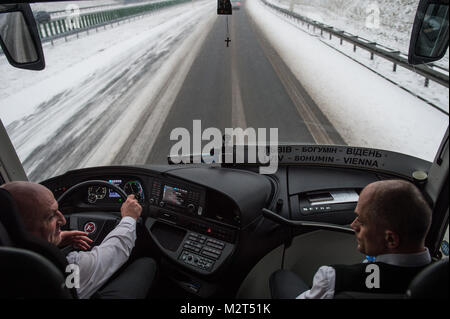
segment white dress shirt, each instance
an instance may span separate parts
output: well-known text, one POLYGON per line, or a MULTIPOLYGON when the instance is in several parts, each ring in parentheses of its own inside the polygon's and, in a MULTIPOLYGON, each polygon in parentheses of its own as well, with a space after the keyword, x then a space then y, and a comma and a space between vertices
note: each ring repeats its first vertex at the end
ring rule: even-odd
POLYGON ((67 256, 68 264, 75 264, 79 266, 80 288, 77 289, 78 296, 83 299, 91 297, 128 259, 134 246, 136 238, 136 220, 126 215, 120 222, 104 239, 100 245, 93 247, 91 251, 70 252, 67 256))
MULTIPOLYGON (((304 292, 295 298, 297 299, 332 299, 334 296, 335 282, 336 274, 335 269, 329 266, 322 266, 317 271, 313 279, 313 285, 311 289, 304 292)), ((396 266, 407 267, 418 267, 426 265, 431 262, 431 257, 427 248, 425 248, 425 251, 411 254, 384 254, 376 257, 376 261, 396 266)), ((367 262, 367 258, 363 262, 367 262)))

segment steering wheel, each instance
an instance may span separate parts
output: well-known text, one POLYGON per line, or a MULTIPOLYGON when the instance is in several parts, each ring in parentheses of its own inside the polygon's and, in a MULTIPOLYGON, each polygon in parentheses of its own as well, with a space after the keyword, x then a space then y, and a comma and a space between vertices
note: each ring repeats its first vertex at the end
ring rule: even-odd
MULTIPOLYGON (((69 226, 70 230, 79 230, 88 233, 88 237, 94 241, 90 246, 95 246, 101 243, 108 233, 115 228, 115 226, 119 223, 121 218, 113 213, 97 212, 87 212, 83 213, 79 213, 71 214, 69 218, 69 226)), ((71 187, 67 190, 57 199, 58 205, 59 205, 70 195, 81 188, 94 185, 98 186, 99 185, 108 187, 118 193, 123 201, 125 202, 128 196, 119 186, 102 180, 89 180, 77 184, 71 187)))
POLYGON ((58 204, 59 204, 69 195, 80 188, 93 185, 102 185, 110 188, 116 191, 125 202, 126 200, 128 195, 118 186, 114 184, 101 180, 89 180, 77 184, 66 190, 57 200, 58 204))

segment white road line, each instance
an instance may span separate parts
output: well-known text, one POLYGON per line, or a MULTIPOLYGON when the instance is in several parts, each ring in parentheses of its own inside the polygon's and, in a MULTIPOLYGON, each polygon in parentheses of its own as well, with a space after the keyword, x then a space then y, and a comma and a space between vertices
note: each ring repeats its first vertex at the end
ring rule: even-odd
POLYGON ((237 65, 236 61, 237 57, 236 48, 236 34, 234 24, 234 20, 235 19, 231 18, 231 51, 231 63, 232 99, 232 128, 241 128, 245 130, 247 126, 243 103, 240 89, 239 80, 237 73, 237 65))
POLYGON ((144 164, 152 150, 153 146, 170 111, 173 103, 196 56, 201 47, 203 42, 210 30, 216 17, 211 10, 192 31, 184 41, 167 59, 156 74, 150 74, 147 80, 143 79, 128 92, 133 98, 127 107, 127 112, 122 113, 119 121, 112 130, 116 134, 109 134, 87 158, 82 161, 80 167, 94 166, 101 162, 102 165, 123 164, 131 165, 136 164, 144 164), (117 128, 125 125, 135 127, 145 112, 132 112, 137 106, 145 105, 153 109, 139 133, 126 154, 122 156, 119 164, 113 161, 128 141, 128 135, 120 134, 117 128))
POLYGON ((175 73, 173 69, 165 70, 165 75, 166 79, 163 93, 156 105, 152 113, 145 123, 144 128, 135 140, 123 162, 129 164, 143 164, 149 156, 170 111, 178 93, 181 88, 188 73, 206 37, 209 33, 217 16, 212 14, 200 24, 196 30, 187 38, 183 47, 178 49, 170 58, 173 61, 180 61, 180 63, 167 63, 167 65, 176 67, 175 73))
POLYGON ((272 65, 274 70, 275 71, 291 99, 308 130, 317 144, 328 144, 330 145, 335 144, 306 101, 302 95, 297 89, 293 79, 289 76, 290 75, 279 68, 283 68, 281 57, 277 54, 276 50, 272 48, 274 54, 269 53, 269 45, 265 40, 261 31, 255 29, 259 27, 254 23, 252 18, 250 17, 251 21, 260 44, 267 58, 272 65))

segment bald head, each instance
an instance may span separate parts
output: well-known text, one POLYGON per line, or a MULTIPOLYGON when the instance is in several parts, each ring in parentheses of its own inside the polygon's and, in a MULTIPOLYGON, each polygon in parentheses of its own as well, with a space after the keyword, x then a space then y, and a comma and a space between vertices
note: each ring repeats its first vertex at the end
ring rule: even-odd
POLYGON ((35 235, 54 244, 59 244, 60 240, 60 226, 65 224, 64 216, 59 212, 57 203, 51 191, 45 187, 39 184, 28 182, 17 181, 5 184, 1 186, 9 192, 15 201, 20 215, 24 223, 26 230, 35 235))
POLYGON ((401 180, 387 180, 373 183, 364 188, 360 195, 360 200, 367 211, 367 219, 374 224, 377 228, 391 231, 398 235, 399 239, 399 247, 407 250, 416 247, 423 247, 427 233, 430 227, 432 214, 431 210, 422 194, 416 186, 409 182, 401 180))

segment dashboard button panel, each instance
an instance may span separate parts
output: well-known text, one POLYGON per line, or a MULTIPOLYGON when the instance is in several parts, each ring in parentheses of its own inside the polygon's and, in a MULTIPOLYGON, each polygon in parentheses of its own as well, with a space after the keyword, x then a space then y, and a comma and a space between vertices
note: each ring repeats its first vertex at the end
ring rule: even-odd
POLYGON ((213 265, 214 265, 214 261, 210 259, 206 258, 195 253, 190 252, 185 250, 183 250, 179 258, 179 259, 185 263, 194 267, 197 268, 204 270, 211 270, 213 265))
POLYGON ((188 235, 186 240, 182 243, 183 247, 183 250, 178 258, 185 263, 200 269, 206 270, 210 270, 214 264, 220 257, 225 247, 225 243, 221 241, 209 238, 203 235, 194 232, 190 232, 188 235))

